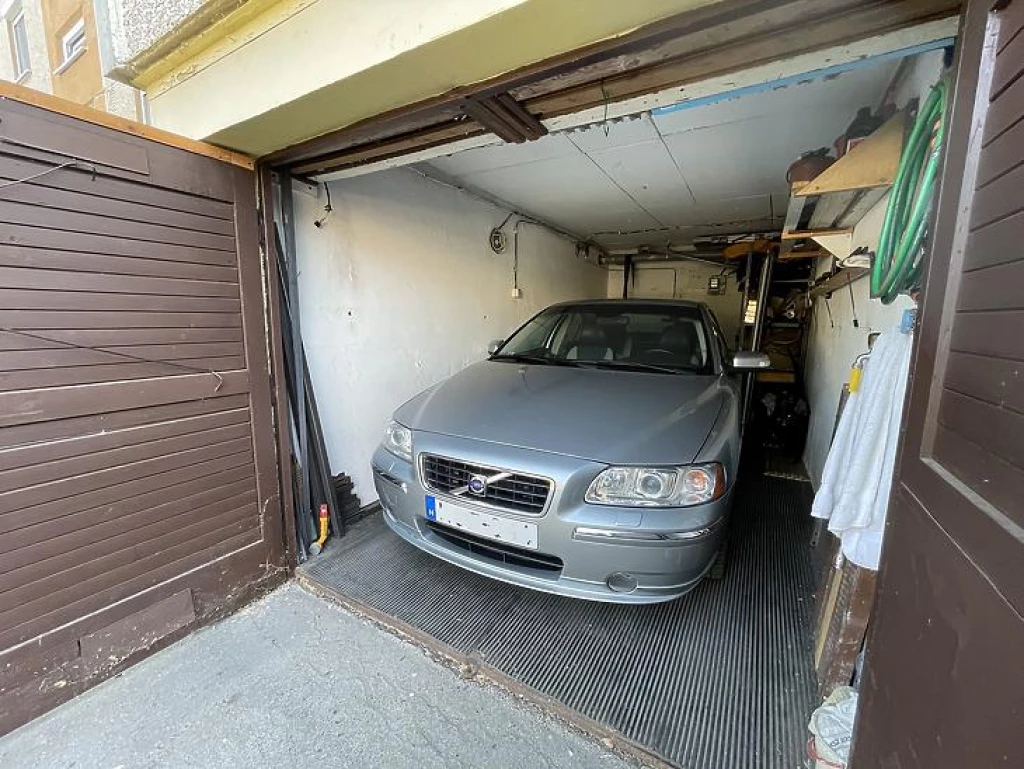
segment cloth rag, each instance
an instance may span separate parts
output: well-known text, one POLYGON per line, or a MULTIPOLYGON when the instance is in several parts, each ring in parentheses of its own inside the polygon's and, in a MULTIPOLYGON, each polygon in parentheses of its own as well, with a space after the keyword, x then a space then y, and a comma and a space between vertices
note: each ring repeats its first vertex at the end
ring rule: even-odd
POLYGON ((900 425, 912 351, 912 335, 895 328, 878 336, 864 367, 861 384, 858 390, 850 395, 842 415, 824 467, 821 483, 812 506, 811 516, 829 520, 829 530, 841 539, 843 555, 856 565, 874 570, 878 569, 885 522, 900 431, 900 425))

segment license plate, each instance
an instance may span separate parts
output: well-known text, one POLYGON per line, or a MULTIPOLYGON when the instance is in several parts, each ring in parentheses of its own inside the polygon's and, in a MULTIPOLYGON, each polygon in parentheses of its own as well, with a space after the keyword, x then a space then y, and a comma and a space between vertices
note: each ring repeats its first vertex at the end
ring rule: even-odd
POLYGON ((426 496, 426 519, 482 537, 529 549, 537 549, 537 525, 495 515, 438 499, 432 496, 426 496))

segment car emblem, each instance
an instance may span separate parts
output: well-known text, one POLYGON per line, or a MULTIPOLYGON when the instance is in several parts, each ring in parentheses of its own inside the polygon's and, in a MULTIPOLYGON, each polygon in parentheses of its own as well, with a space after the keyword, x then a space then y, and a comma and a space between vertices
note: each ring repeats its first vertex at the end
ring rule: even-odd
POLYGON ((468 491, 475 496, 482 496, 486 495, 488 484, 488 478, 481 475, 473 475, 468 482, 468 491))

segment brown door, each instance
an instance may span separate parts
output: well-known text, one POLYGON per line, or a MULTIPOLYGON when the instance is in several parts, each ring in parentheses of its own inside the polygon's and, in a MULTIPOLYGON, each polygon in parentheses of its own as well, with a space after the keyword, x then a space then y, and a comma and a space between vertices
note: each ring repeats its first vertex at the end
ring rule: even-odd
POLYGON ((1024 766, 1024 368, 1024 1, 971 0, 967 5, 957 67, 957 85, 910 394, 907 424, 891 508, 851 766, 867 769, 979 769, 1024 766))
POLYGON ((282 536, 253 171, 234 163, 140 136, 146 127, 125 124, 122 131, 6 97, 0 99, 0 735, 232 607, 282 576, 282 536))

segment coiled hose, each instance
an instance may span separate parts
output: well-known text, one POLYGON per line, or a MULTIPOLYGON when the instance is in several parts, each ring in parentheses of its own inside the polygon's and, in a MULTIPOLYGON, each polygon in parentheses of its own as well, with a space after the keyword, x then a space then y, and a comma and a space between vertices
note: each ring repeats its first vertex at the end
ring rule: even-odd
POLYGON ((938 175, 944 134, 948 84, 944 78, 934 86, 919 112, 901 157, 885 215, 875 258, 872 264, 870 284, 871 296, 889 305, 900 293, 907 293, 919 287, 923 263, 922 244, 930 212, 935 183, 938 175))

